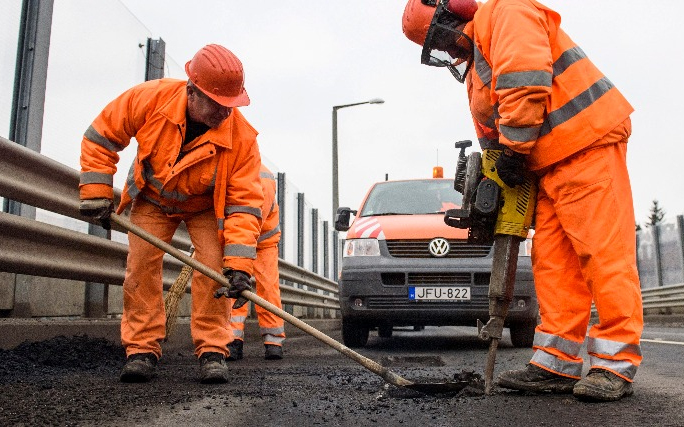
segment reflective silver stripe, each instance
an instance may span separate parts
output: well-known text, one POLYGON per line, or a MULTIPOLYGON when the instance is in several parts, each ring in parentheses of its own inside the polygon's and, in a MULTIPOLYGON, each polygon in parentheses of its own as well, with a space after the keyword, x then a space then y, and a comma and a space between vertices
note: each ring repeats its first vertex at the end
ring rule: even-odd
POLYGON ((242 330, 233 330, 234 339, 235 338, 244 338, 244 331, 242 330))
POLYGON ((224 249, 224 256, 231 256, 247 258, 256 259, 256 248, 250 246, 239 244, 227 244, 224 249))
POLYGON ((244 323, 246 319, 246 316, 231 316, 230 321, 234 323, 244 323))
POLYGON ((113 175, 105 173, 95 172, 81 172, 79 181, 81 185, 88 184, 103 184, 113 186, 113 175))
POLYGON ((284 337, 285 332, 284 327, 268 328, 266 328, 260 327, 260 332, 262 336, 265 335, 270 335, 280 337, 284 337))
POLYGON ((531 360, 531 361, 554 372, 580 379, 582 371, 582 362, 571 362, 562 360, 552 355, 541 350, 536 350, 531 360))
POLYGON ((498 111, 499 104, 498 103, 494 105, 492 115, 488 118, 484 124, 486 126, 491 129, 495 129, 496 127, 496 119, 500 117, 498 111))
POLYGON ((163 190, 163 183, 154 177, 154 173, 152 167, 146 160, 143 164, 143 176, 146 182, 156 189, 162 197, 174 200, 179 202, 183 202, 188 200, 189 196, 183 194, 176 191, 170 192, 163 190))
POLYGON ((107 139, 94 129, 91 124, 84 134, 86 138, 95 143, 112 152, 121 152, 124 148, 123 146, 107 139))
POLYGON ((263 340, 265 344, 271 344, 282 345, 285 339, 284 337, 279 337, 271 335, 263 335, 263 340))
POLYGON ((222 231, 224 228, 224 224, 225 220, 222 218, 218 218, 217 220, 218 230, 222 231))
POLYGON ((281 231, 279 223, 275 228, 271 230, 261 234, 257 240, 257 242, 260 242, 269 238, 281 231))
POLYGON ((567 50, 554 62, 553 67, 553 73, 554 77, 559 75, 563 73, 566 69, 576 62, 582 59, 586 58, 586 55, 580 47, 578 46, 567 50))
POLYGON ((593 337, 588 337, 587 342, 587 351, 591 354, 597 354, 615 356, 621 353, 626 353, 641 356, 641 349, 639 345, 625 343, 593 337))
POLYGON ((161 209, 161 204, 157 201, 143 194, 142 196, 141 194, 141 199, 142 199, 152 204, 161 209))
POLYGON ((261 219, 261 209, 248 206, 226 206, 224 212, 226 216, 228 216, 234 213, 246 213, 254 216, 261 219))
POLYGON ((500 124, 499 129, 500 133, 510 141, 523 142, 536 141, 539 136, 541 126, 525 127, 512 127, 500 124))
POLYGON ((556 335, 549 334, 542 332, 535 332, 533 346, 537 347, 554 348, 568 355, 577 356, 581 349, 582 343, 580 343, 565 339, 556 335))
POLYGON ((130 168, 127 177, 126 183, 128 188, 127 192, 131 200, 135 199, 142 189, 137 187, 135 180, 135 174, 134 170, 135 168, 135 164, 137 157, 135 158, 130 168))
POLYGON ((162 205, 157 201, 143 194, 139 197, 154 205, 158 208, 164 213, 169 214, 177 214, 192 213, 192 211, 187 211, 180 208, 176 206, 166 206, 162 205))
POLYGON ((474 50, 474 68, 480 79, 486 86, 491 88, 492 72, 491 68, 480 51, 476 47, 474 50))
POLYGON ((552 74, 547 71, 540 71, 524 71, 501 74, 497 79, 496 90, 534 86, 551 87, 552 81, 552 74))
POLYGON ((608 91, 613 88, 613 84, 604 76, 590 87, 558 109, 548 114, 547 118, 542 126, 539 137, 542 137, 548 134, 556 127, 569 120, 591 105, 608 91))
POLYGON ((275 180, 275 179, 274 175, 268 172, 264 171, 260 171, 260 178, 266 179, 275 180))
POLYGON ((627 361, 617 361, 600 358, 596 356, 591 355, 590 358, 591 367, 604 367, 608 369, 612 370, 630 379, 634 378, 638 367, 627 361))

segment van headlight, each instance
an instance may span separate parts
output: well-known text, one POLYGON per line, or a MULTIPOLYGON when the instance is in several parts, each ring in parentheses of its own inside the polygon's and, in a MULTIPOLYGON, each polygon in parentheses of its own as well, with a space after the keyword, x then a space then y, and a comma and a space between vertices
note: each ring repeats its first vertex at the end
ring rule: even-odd
POLYGON ((345 241, 343 257, 366 256, 380 256, 379 243, 377 239, 351 239, 345 241))

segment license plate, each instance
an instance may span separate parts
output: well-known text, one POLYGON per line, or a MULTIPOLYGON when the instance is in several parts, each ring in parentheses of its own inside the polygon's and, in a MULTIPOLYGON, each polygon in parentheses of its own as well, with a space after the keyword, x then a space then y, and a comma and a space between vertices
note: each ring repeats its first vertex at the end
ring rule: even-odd
POLYGON ((410 286, 408 296, 410 301, 462 301, 471 300, 470 287, 462 286, 410 286))

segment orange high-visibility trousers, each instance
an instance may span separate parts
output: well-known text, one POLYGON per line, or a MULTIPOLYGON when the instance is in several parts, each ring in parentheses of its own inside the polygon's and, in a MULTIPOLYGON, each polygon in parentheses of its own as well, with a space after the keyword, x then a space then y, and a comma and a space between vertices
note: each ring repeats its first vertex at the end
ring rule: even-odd
MULTIPOLYGON (((162 259, 164 252, 129 232, 129 251, 123 288, 123 312, 121 324, 121 340, 128 356, 135 353, 153 352, 160 358, 162 354, 160 343, 165 337, 165 316, 162 281, 162 259)), ((213 209, 194 214, 178 214, 171 216, 164 213, 155 205, 138 198, 133 203, 130 218, 131 222, 166 242, 170 242, 180 222, 184 221, 195 249, 195 259, 217 271, 221 272, 223 252, 218 239, 216 218, 213 209)), ((228 355, 227 344, 232 341, 232 332, 226 327, 230 314, 230 306, 226 298, 216 299, 213 295, 219 284, 195 270, 192 277, 191 296, 191 333, 197 357, 206 352, 216 352, 228 355)))
MULTIPOLYGON (((278 245, 257 249, 257 257, 254 263, 254 277, 256 281, 256 294, 281 309, 282 307, 279 284, 278 261, 278 245)), ((255 305, 260 331, 264 344, 269 344, 281 346, 285 339, 284 320, 260 306, 255 305)), ((248 314, 249 304, 245 304, 241 308, 231 310, 230 327, 235 338, 244 341, 244 324, 248 314)))
POLYGON ((541 323, 536 330, 532 363, 550 371, 573 378, 580 378, 583 364, 579 351, 586 337, 591 366, 607 369, 627 380, 632 380, 642 359, 639 343, 643 325, 642 301, 636 262, 635 222, 630 184, 626 164, 627 139, 625 135, 621 142, 598 145, 578 153, 555 165, 540 177, 536 217, 536 230, 532 252, 535 284, 540 307, 541 323), (592 302, 596 305, 599 321, 587 333, 592 302))

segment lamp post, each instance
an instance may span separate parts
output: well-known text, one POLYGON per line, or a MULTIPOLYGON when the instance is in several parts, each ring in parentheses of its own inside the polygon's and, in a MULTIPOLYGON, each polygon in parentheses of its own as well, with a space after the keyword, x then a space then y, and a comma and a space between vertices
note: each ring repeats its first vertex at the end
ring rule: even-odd
POLYGON ((339 205, 339 193, 338 170, 338 147, 337 124, 337 111, 342 108, 350 107, 365 104, 381 104, 385 101, 379 98, 375 98, 368 101, 342 105, 333 106, 332 111, 332 168, 333 204, 332 208, 333 222, 335 218, 336 212, 339 205))

